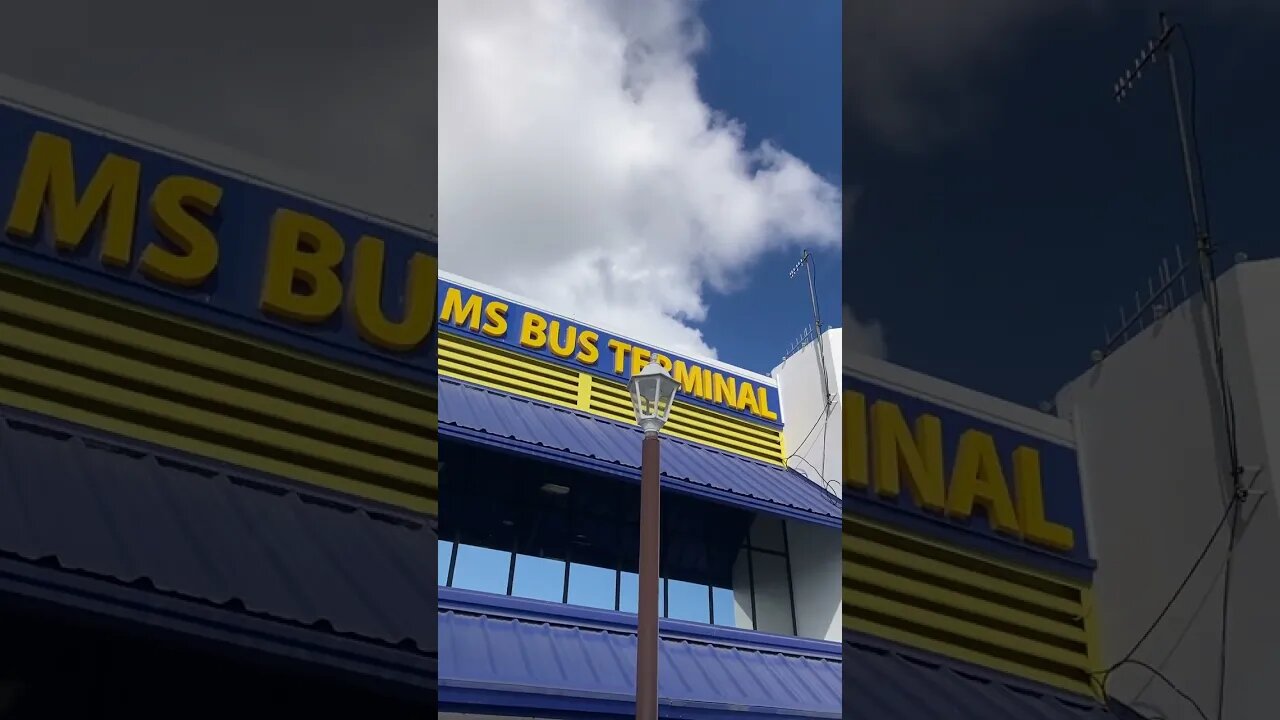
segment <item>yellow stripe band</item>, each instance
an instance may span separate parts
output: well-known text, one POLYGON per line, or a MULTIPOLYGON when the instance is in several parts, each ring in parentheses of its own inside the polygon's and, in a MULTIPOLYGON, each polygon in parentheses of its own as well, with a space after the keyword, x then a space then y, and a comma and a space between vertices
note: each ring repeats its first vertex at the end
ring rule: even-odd
POLYGON ((35 277, 0 265, 0 403, 430 515, 437 511, 437 400, 434 390, 342 366, 35 277))

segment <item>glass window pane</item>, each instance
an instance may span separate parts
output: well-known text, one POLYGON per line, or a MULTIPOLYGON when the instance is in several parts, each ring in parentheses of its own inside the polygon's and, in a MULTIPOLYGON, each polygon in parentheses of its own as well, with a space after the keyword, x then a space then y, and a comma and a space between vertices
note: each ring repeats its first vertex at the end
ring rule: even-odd
POLYGON ((565 561, 531 556, 522 554, 517 556, 512 589, 512 596, 557 602, 563 601, 565 561))
POLYGON ((638 574, 625 571, 621 572, 620 585, 619 608, 622 612, 634 613, 638 613, 638 574))
POLYGON ((753 629, 754 608, 752 602, 750 582, 751 576, 748 565, 748 551, 744 550, 739 553, 733 567, 731 588, 717 588, 715 592, 716 598, 716 624, 737 627, 744 629, 753 629), (721 608, 727 606, 732 609, 732 613, 722 612, 721 608))
POLYGON ((444 586, 447 585, 449 566, 452 556, 453 542, 441 540, 437 542, 438 549, 437 562, 438 585, 444 586))
POLYGON ((756 517, 751 527, 750 536, 750 543, 753 548, 781 552, 785 551, 783 536, 783 523, 781 519, 761 515, 756 517))
POLYGON ((458 545, 453 587, 497 594, 506 594, 512 552, 463 544, 458 545))
POLYGON ((752 560, 757 629, 763 632, 794 635, 794 626, 791 611, 791 602, 785 557, 753 551, 752 560))
POLYGON ((612 610, 615 606, 616 584, 616 570, 577 563, 572 563, 570 569, 568 603, 575 605, 612 610))
POLYGON ((741 607, 736 599, 734 591, 729 588, 712 588, 712 605, 714 614, 713 621, 715 625, 751 629, 750 617, 745 609, 749 602, 749 597, 743 597, 741 607))
POLYGON ((710 602, 708 586, 677 580, 669 580, 667 591, 668 612, 667 616, 673 619, 705 623, 710 622, 710 602))

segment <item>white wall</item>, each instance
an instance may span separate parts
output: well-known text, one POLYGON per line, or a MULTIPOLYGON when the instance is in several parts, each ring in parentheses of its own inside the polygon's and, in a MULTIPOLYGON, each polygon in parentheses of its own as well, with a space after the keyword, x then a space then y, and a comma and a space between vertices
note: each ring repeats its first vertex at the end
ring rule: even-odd
MULTIPOLYGON (((754 579, 756 629, 763 632, 839 642, 841 631, 842 585, 841 534, 840 529, 758 515, 750 530, 753 546, 780 550, 786 547, 790 552, 784 557, 757 552, 752 555, 751 575, 754 579), (791 594, 788 594, 788 557, 790 561, 791 594), (795 605, 795 633, 792 622, 792 599, 795 605), (785 526, 786 538, 781 537, 785 526)), ((752 600, 748 577, 747 554, 745 550, 739 554, 734 570, 736 616, 739 627, 751 627, 748 613, 752 600)))
MULTIPOLYGON (((1103 668, 1123 657, 1169 601, 1222 518, 1230 487, 1216 382, 1208 352, 1207 325, 1202 305, 1194 300, 1179 307, 1062 390, 1057 401, 1059 412, 1075 426, 1092 548, 1098 563, 1093 610, 1101 625, 1103 668)), ((1280 574, 1275 552, 1280 551, 1280 519, 1275 493, 1248 499, 1248 522, 1242 526, 1232 567, 1228 673, 1223 720, 1274 717, 1280 696, 1280 633, 1280 574)), ((1280 332, 1271 318, 1280 303, 1280 263, 1239 266, 1219 282, 1226 364, 1235 399, 1241 464, 1262 467, 1255 489, 1270 489, 1268 454, 1280 449, 1280 332)), ((1222 593, 1227 534, 1225 529, 1170 612, 1134 657, 1155 666, 1213 717, 1217 709, 1222 593)), ((1128 666, 1114 673, 1108 686, 1115 697, 1173 720, 1200 717, 1190 706, 1141 667, 1128 666)))
POLYGON ((795 599, 798 636, 840 642, 842 629, 842 557, 840 529, 799 522, 787 522, 788 539, 791 549, 792 577, 795 599))
POLYGON ((795 455, 787 462, 793 469, 834 493, 838 493, 841 455, 840 363, 842 355, 842 330, 835 327, 785 360, 771 372, 779 388, 779 400, 784 422, 783 437, 787 455, 795 455), (825 404, 818 363, 817 342, 821 342, 824 350, 830 391, 835 395, 835 403, 825 424, 820 423, 825 404))

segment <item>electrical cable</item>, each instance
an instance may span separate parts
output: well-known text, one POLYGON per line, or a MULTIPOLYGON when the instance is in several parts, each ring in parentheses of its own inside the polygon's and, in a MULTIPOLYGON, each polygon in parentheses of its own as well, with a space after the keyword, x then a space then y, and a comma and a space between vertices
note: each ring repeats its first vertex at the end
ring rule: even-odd
POLYGON ((827 403, 823 410, 822 414, 815 422, 797 446, 797 450, 790 454, 783 462, 786 463, 803 451, 805 445, 819 425, 824 423, 824 421, 829 420, 829 413, 837 398, 834 395, 827 398, 827 403))
MULTIPOLYGON (((1137 665, 1146 669, 1161 680, 1176 693, 1190 704, 1204 720, 1209 720, 1208 716, 1200 705, 1188 694, 1171 681, 1162 673, 1151 665, 1140 660, 1132 659, 1128 659, 1123 663, 1137 665)), ((1113 711, 1109 696, 1106 695, 1104 686, 1104 695, 1107 699, 1106 703, 1109 711, 1113 711)))
POLYGON ((1118 667, 1130 661, 1141 646, 1148 639, 1155 629, 1163 620, 1187 586, 1214 545, 1218 536, 1225 525, 1236 505, 1237 497, 1234 495, 1226 511, 1216 526, 1214 531, 1197 558, 1175 591, 1156 618, 1120 661, 1098 674, 1102 674, 1104 691, 1107 677, 1118 667))
POLYGON ((1230 511, 1232 519, 1227 552, 1221 613, 1218 673, 1218 692, 1216 717, 1220 720, 1224 712, 1231 582, 1234 550, 1237 538, 1242 490, 1238 443, 1238 429, 1233 397, 1225 369, 1222 336, 1222 322, 1213 256, 1216 249, 1212 243, 1209 206, 1198 134, 1198 108, 1197 75, 1193 50, 1185 27, 1178 25, 1178 34, 1188 63, 1189 107, 1189 127, 1200 205, 1203 237, 1198 239, 1203 245, 1207 278, 1202 277, 1202 290, 1212 295, 1211 321, 1220 392, 1222 396, 1225 431, 1232 481, 1233 502, 1230 511))

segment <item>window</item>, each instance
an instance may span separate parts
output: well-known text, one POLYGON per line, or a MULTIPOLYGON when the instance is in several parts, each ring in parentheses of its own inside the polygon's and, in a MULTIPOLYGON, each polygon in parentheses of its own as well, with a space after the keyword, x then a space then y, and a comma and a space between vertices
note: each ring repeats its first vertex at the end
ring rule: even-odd
POLYGON ((569 571, 568 604, 610 610, 616 609, 618 579, 616 570, 578 563, 571 563, 569 571))
POLYGON ((515 556, 515 566, 511 594, 514 596, 562 603, 564 599, 566 561, 520 554, 515 556))
POLYGON ((630 572, 622 571, 620 575, 619 601, 618 610, 623 612, 634 613, 638 612, 638 574, 630 572))
MULTIPOLYGON (((634 499, 621 494, 612 499, 586 496, 581 487, 568 497, 584 499, 579 505, 559 498, 487 492, 460 496, 449 506, 470 509, 475 519, 493 521, 486 525, 459 515, 467 536, 442 537, 438 545, 438 583, 443 586, 596 609, 634 613, 638 611, 637 539, 634 499)), ((660 616, 673 620, 791 635, 797 633, 786 521, 760 514, 749 518, 740 510, 709 508, 705 503, 674 497, 663 508, 662 563, 658 603, 660 616), (739 537, 715 535, 736 526, 739 537)))
POLYGON ((452 587, 498 594, 507 594, 512 560, 512 552, 458 543, 452 578, 452 587))
POLYGON ((437 560, 438 576, 438 585, 447 585, 449 573, 453 556, 454 543, 447 541, 441 540, 437 542, 438 552, 437 560))
POLYGON ((673 619, 704 623, 710 622, 711 599, 709 586, 678 580, 666 580, 667 609, 666 616, 673 619))
POLYGON ((712 622, 717 625, 731 627, 751 627, 751 621, 748 609, 739 606, 736 600, 735 593, 732 588, 713 587, 711 607, 712 613, 712 622))

